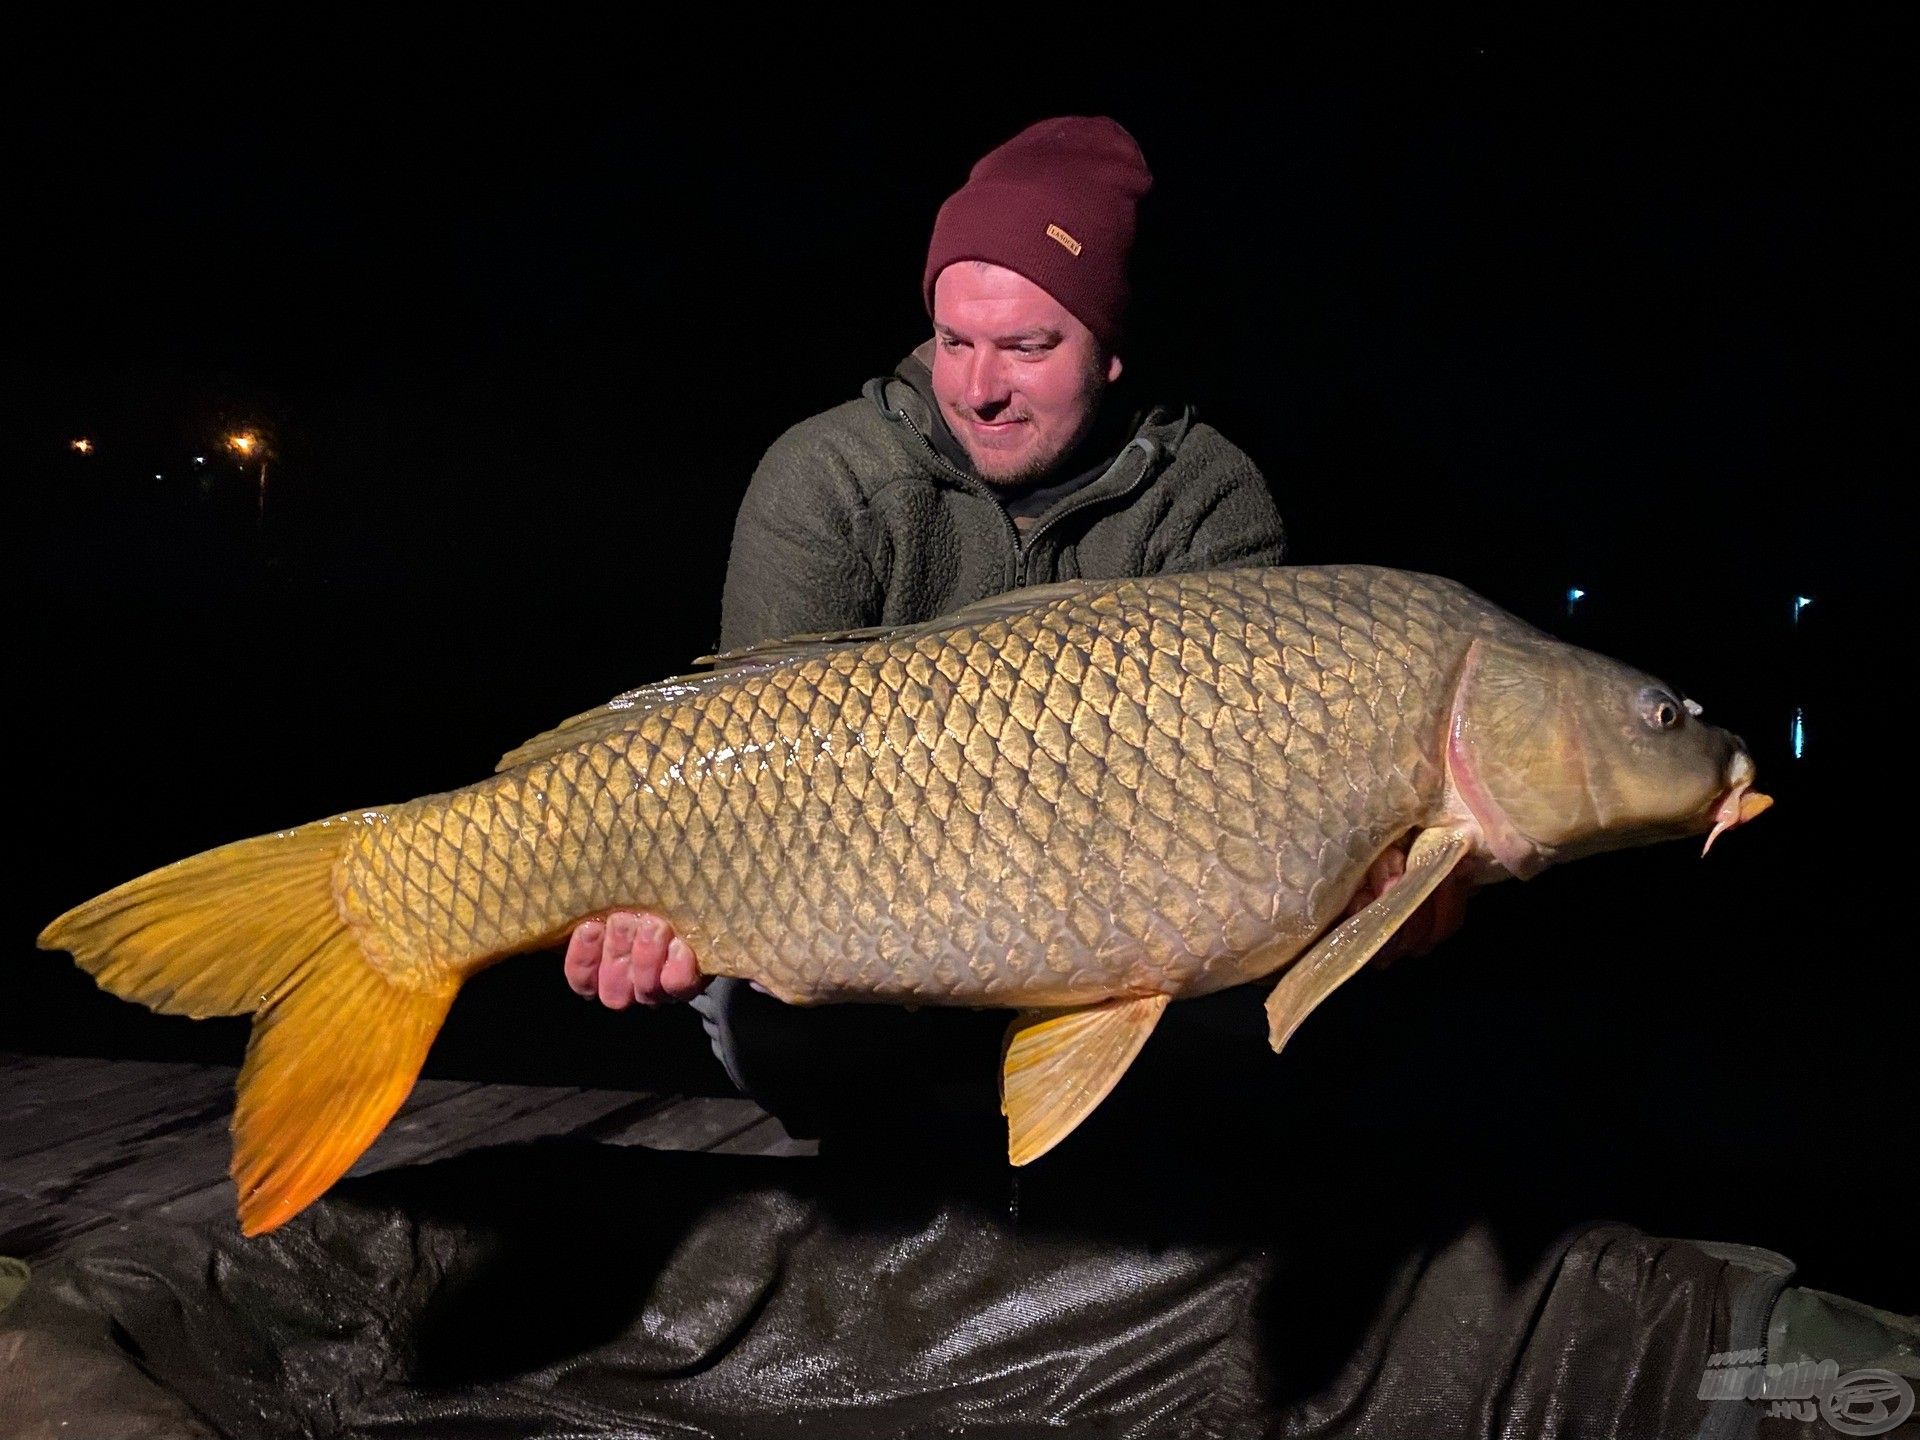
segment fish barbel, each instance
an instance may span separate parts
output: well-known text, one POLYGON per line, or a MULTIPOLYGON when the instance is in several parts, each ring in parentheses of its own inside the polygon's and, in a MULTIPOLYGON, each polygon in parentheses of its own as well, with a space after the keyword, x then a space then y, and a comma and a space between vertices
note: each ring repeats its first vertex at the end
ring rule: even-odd
POLYGON ((1168 1002, 1280 974, 1268 1006, 1274 1049, 1459 866, 1478 882, 1529 875, 1568 857, 1738 824, 1765 809, 1745 747, 1660 681, 1542 634, 1449 580, 1372 567, 1297 567, 1065 583, 1012 592, 907 629, 799 638, 716 658, 711 670, 634 690, 517 748, 481 783, 227 845, 139 877, 69 911, 42 932, 112 993, 169 1013, 255 1015, 233 1123, 240 1218, 249 1235, 275 1227, 324 1192, 371 1142, 405 1098, 462 981, 503 957, 552 945, 584 919, 624 908, 660 912, 693 947, 704 973, 750 979, 791 1004, 858 1001, 1015 1007, 1001 1076, 1012 1160, 1024 1164, 1062 1139, 1118 1081, 1168 1002), (1374 866, 1405 848, 1404 875, 1363 910, 1341 920, 1374 866))

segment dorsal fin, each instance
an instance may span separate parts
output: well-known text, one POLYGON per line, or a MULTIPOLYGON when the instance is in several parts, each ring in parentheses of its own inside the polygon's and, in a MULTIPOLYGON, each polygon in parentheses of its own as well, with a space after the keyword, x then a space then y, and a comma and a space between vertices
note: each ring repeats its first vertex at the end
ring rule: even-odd
POLYGON ((734 682, 743 676, 847 647, 968 626, 980 626, 1083 591, 1090 582, 1066 581, 1014 590, 990 597, 929 620, 902 626, 875 626, 791 636, 698 658, 694 664, 708 668, 623 692, 604 705, 570 717, 553 728, 532 737, 503 756, 495 769, 504 771, 625 730, 653 710, 697 696, 718 685, 734 682))
POLYGON ((873 626, 839 631, 795 635, 700 657, 694 663, 719 672, 736 673, 745 668, 761 668, 849 646, 861 645, 893 635, 909 632, 919 627, 873 626))
POLYGON ((996 620, 1018 615, 1061 599, 1086 594, 1095 589, 1108 588, 1114 583, 1083 580, 1067 580, 1012 590, 978 600, 915 628, 926 630, 966 626, 979 627, 996 620))
POLYGON ((570 717, 554 727, 530 738, 500 758, 495 771, 502 772, 623 731, 656 709, 698 696, 719 684, 732 682, 754 669, 771 668, 771 662, 767 665, 744 665, 725 670, 695 673, 674 677, 621 693, 603 705, 570 717))

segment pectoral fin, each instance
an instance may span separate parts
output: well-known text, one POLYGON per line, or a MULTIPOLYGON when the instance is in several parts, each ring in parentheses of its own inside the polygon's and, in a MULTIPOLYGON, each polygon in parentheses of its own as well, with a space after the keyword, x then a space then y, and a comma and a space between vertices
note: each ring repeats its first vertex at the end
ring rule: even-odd
POLYGON ((1309 1014, 1364 965, 1419 907, 1471 848, 1470 839, 1460 831, 1428 829, 1418 834, 1409 852, 1403 877, 1380 897, 1331 931, 1286 970, 1266 1002, 1272 1048, 1278 1052, 1309 1014))
POLYGON ((1075 1128, 1113 1088, 1139 1052, 1169 1001, 1165 995, 1110 1000, 1093 1006, 1069 1010, 1027 1010, 1019 1013, 1009 1027, 1002 1056, 1002 1111, 1008 1118, 1010 1163, 1023 1166, 1047 1152, 1075 1128))

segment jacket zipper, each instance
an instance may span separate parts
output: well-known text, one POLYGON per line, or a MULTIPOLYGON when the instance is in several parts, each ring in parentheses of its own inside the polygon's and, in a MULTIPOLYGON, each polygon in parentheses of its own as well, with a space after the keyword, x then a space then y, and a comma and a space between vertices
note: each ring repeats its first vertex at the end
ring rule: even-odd
MULTIPOLYGON (((1065 517, 1096 503, 1123 498, 1135 489, 1151 467, 1153 443, 1136 438, 1130 441, 1115 462, 1116 466, 1124 461, 1127 452, 1138 446, 1145 457, 1139 473, 1119 492, 1069 505, 1038 525, 1023 539, 1012 517, 997 495, 983 489, 978 481, 958 470, 943 458, 904 408, 895 411, 939 469, 956 479, 968 491, 992 500, 1005 521, 1013 544, 1016 560, 1016 586, 1025 586, 1034 541, 1065 517)), ((1099 479, 1103 480, 1113 471, 1111 466, 1099 479)), ((1101 482, 1095 480, 1087 489, 1101 482)))
MULTIPOLYGON (((1020 544, 1019 571, 1021 583, 1026 583, 1026 564, 1031 555, 1031 548, 1041 535, 1067 517, 1083 509, 1111 500, 1119 500, 1131 494, 1146 476, 1151 468, 1155 446, 1152 441, 1142 441, 1137 437, 1129 442, 1115 462, 1115 467, 1123 462, 1128 451, 1138 445, 1144 457, 1139 471, 1122 490, 1069 504, 1034 527, 1020 544)), ((1104 479, 1113 472, 1111 466, 1100 478, 1104 479)), ((1090 489, 1101 482, 1095 481, 1086 488, 1090 489)))
POLYGON ((992 500, 1005 522, 1017 556, 1021 547, 1019 532, 1010 514, 996 496, 982 488, 979 482, 955 468, 941 456, 929 440, 919 429, 905 409, 901 408, 895 412, 906 425, 938 468, 955 479, 968 491, 992 500))

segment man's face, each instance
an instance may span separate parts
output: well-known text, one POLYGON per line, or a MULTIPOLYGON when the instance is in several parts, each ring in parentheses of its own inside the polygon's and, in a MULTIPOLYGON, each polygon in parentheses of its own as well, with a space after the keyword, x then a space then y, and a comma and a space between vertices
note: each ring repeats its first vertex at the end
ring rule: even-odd
POLYGON ((959 261, 943 269, 935 280, 933 390, 947 423, 982 477, 1001 486, 1021 483, 1045 475, 1091 428, 1106 386, 1121 375, 1120 358, 1104 355, 1091 331, 1042 288, 1012 270, 985 262, 959 261))

